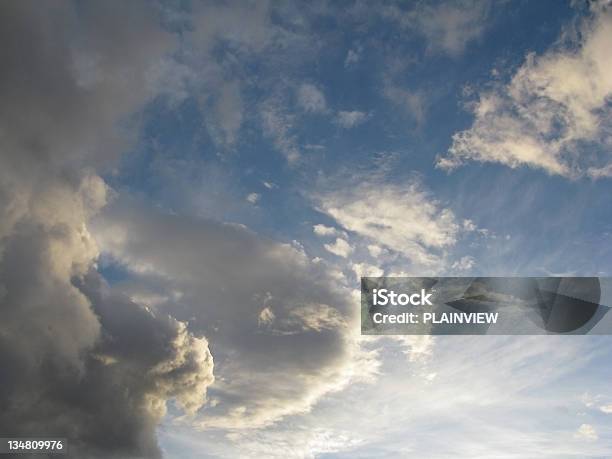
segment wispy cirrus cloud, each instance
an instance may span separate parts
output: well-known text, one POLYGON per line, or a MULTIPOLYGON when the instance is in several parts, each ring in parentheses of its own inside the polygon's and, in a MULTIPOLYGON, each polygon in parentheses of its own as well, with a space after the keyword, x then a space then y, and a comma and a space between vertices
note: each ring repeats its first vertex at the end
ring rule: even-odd
POLYGON ((488 25, 491 3, 487 0, 467 0, 455 2, 423 4, 419 3, 413 8, 407 8, 391 5, 383 9, 383 16, 396 22, 403 28, 421 34, 426 40, 426 47, 429 52, 439 52, 447 54, 453 57, 458 57, 465 50, 469 43, 480 38, 488 25))
POLYGON ((370 182, 365 179, 354 186, 343 187, 320 195, 317 199, 320 211, 332 217, 344 229, 363 238, 370 244, 375 244, 393 252, 400 254, 416 266, 431 269, 440 265, 444 250, 453 246, 459 236, 461 228, 452 210, 444 207, 416 180, 409 179, 405 184, 393 184, 376 181, 370 182))

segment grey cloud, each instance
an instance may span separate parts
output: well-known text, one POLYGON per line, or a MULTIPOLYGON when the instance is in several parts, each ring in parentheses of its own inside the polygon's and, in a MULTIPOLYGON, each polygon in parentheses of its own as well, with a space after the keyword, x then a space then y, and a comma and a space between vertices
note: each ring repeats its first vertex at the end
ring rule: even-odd
POLYGON ((148 458, 161 457, 155 434, 156 426, 166 411, 166 400, 174 399, 189 414, 202 406, 207 387, 212 383, 212 359, 205 339, 195 337, 187 331, 185 324, 168 316, 156 315, 149 310, 110 290, 95 272, 91 272, 74 282, 95 313, 100 332, 99 338, 88 349, 83 349, 79 367, 72 366, 52 349, 57 330, 84 327, 84 321, 79 317, 70 317, 53 308, 64 323, 47 325, 54 328, 46 339, 48 351, 38 351, 34 362, 31 344, 20 345, 12 336, 2 340, 0 347, 0 359, 6 372, 0 381, 2 412, 0 416, 0 431, 16 436, 59 436, 68 438, 70 457, 87 458, 148 458))
POLYGON ((212 362, 206 341, 187 332, 185 323, 151 313, 122 296, 108 292, 93 271, 99 248, 88 230, 88 220, 106 204, 109 190, 95 171, 109 169, 138 133, 133 115, 157 94, 149 84, 148 70, 174 48, 176 39, 159 25, 158 11, 145 2, 117 2, 23 1, 0 4, 0 58, 3 69, 0 76, 0 310, 3 318, 0 325, 0 431, 5 435, 55 435, 69 438, 71 457, 159 457, 155 428, 170 398, 190 414, 203 403, 206 388, 212 381, 212 362))
POLYGON ((116 204, 97 221, 95 232, 102 247, 130 271, 130 278, 121 288, 130 296, 155 295, 181 298, 176 302, 158 304, 157 309, 163 311, 170 306, 178 319, 189 320, 190 328, 208 337, 214 357, 216 381, 209 391, 213 403, 205 407, 198 422, 203 427, 237 428, 266 426, 284 416, 307 411, 324 394, 342 387, 351 375, 355 361, 354 337, 350 331, 355 324, 357 308, 348 290, 335 282, 323 265, 312 264, 300 247, 264 240, 240 226, 165 214, 132 206, 116 204))
POLYGON ((146 8, 144 3, 132 2, 121 13, 114 2, 85 2, 81 4, 66 1, 38 2, 25 1, 2 4, 0 36, 3 44, 1 54, 3 69, 0 85, 0 123, 3 133, 4 160, 17 170, 32 173, 30 161, 45 166, 45 173, 51 167, 62 168, 67 164, 96 165, 117 157, 124 147, 128 131, 117 129, 119 121, 127 122, 133 110, 151 97, 146 82, 147 68, 162 54, 171 50, 175 39, 157 25, 154 9, 146 8))

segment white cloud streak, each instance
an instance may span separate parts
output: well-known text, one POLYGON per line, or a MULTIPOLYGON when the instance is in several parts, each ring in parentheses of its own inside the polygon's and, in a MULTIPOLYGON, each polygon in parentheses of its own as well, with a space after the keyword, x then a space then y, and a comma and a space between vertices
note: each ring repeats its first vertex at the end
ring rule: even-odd
POLYGON ((452 144, 447 153, 437 159, 437 166, 446 169, 453 169, 469 160, 499 163, 513 168, 525 166, 541 169, 549 173, 572 178, 587 176, 598 178, 609 176, 612 169, 612 159, 609 153, 612 142, 612 106, 609 99, 612 94, 612 56, 608 49, 612 35, 612 11, 602 4, 593 11, 593 17, 579 26, 579 39, 568 45, 559 45, 539 56, 530 54, 508 84, 481 93, 471 108, 475 118, 471 128, 454 134, 452 144))

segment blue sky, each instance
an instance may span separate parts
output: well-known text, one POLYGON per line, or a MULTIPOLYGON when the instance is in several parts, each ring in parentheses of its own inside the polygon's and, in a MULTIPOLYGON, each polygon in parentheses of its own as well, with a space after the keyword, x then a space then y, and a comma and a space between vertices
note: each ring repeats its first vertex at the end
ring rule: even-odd
POLYGON ((363 275, 540 276, 550 275, 611 276, 612 266, 612 155, 612 7, 609 2, 472 0, 416 2, 209 2, 175 1, 118 3, 63 1, 42 7, 34 2, 7 6, 5 34, 6 77, 0 77, 0 165, 0 307, 10 318, 0 328, 0 363, 13 366, 10 379, 0 381, 6 400, 46 400, 45 409, 7 402, 6 419, 18 412, 24 422, 12 425, 15 435, 27 433, 36 412, 38 434, 69 430, 78 457, 257 458, 463 457, 468 458, 599 458, 612 456, 612 398, 609 362, 612 345, 607 336, 362 337, 359 332, 359 277, 363 275))
MULTIPOLYGON (((312 224, 333 222, 316 211, 312 196, 321 182, 375 171, 382 160, 389 163, 384 183, 401 183, 418 178, 434 197, 457 214, 496 234, 513 236, 526 250, 511 252, 517 259, 506 264, 503 244, 495 244, 482 262, 501 264, 500 272, 562 272, 605 273, 606 243, 609 230, 605 196, 606 180, 568 179, 529 167, 508 168, 496 163, 473 163, 449 172, 436 167, 436 158, 450 148, 453 134, 469 127, 473 117, 466 106, 490 86, 508 83, 529 53, 543 53, 557 43, 562 32, 589 13, 585 9, 557 2, 520 3, 463 7, 450 5, 451 11, 463 11, 470 26, 452 31, 461 45, 441 44, 443 31, 431 37, 397 24, 402 9, 374 14, 364 6, 288 5, 272 14, 260 35, 270 34, 260 50, 251 48, 245 37, 217 37, 204 63, 195 58, 200 49, 188 36, 174 58, 188 68, 166 70, 177 88, 156 98, 145 111, 141 139, 135 152, 126 155, 117 175, 108 175, 108 182, 118 189, 125 189, 167 209, 241 223, 283 241, 299 240, 303 244, 312 244, 312 224), (546 261, 542 257, 571 236, 575 246, 569 263, 561 257, 546 261), (311 88, 322 106, 308 109, 300 105, 300 89, 311 88), (358 112, 359 124, 349 129, 340 124, 340 112, 358 112), (228 82, 230 92, 207 85, 207 72, 228 82), (262 111, 273 113, 277 132, 267 134, 262 111), (547 231, 548 238, 534 240, 531 236, 538 229, 547 231), (259 197, 254 206, 243 199, 253 192, 259 197), (299 155, 299 161, 286 161, 289 149, 299 155), (263 182, 275 185, 270 190, 263 182)), ((433 20, 436 7, 414 6, 417 15, 431 9, 433 20)))

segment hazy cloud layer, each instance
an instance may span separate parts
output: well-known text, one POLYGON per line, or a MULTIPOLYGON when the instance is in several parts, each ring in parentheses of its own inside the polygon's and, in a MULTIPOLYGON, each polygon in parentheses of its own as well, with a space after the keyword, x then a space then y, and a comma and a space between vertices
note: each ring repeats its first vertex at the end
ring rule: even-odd
POLYGON ((417 3, 414 8, 407 9, 394 5, 388 6, 383 9, 383 16, 397 22, 405 29, 413 31, 423 36, 426 40, 426 47, 429 52, 441 52, 456 57, 464 51, 469 42, 476 40, 482 35, 486 27, 490 9, 490 2, 486 0, 462 0, 453 2, 445 2, 417 3))

